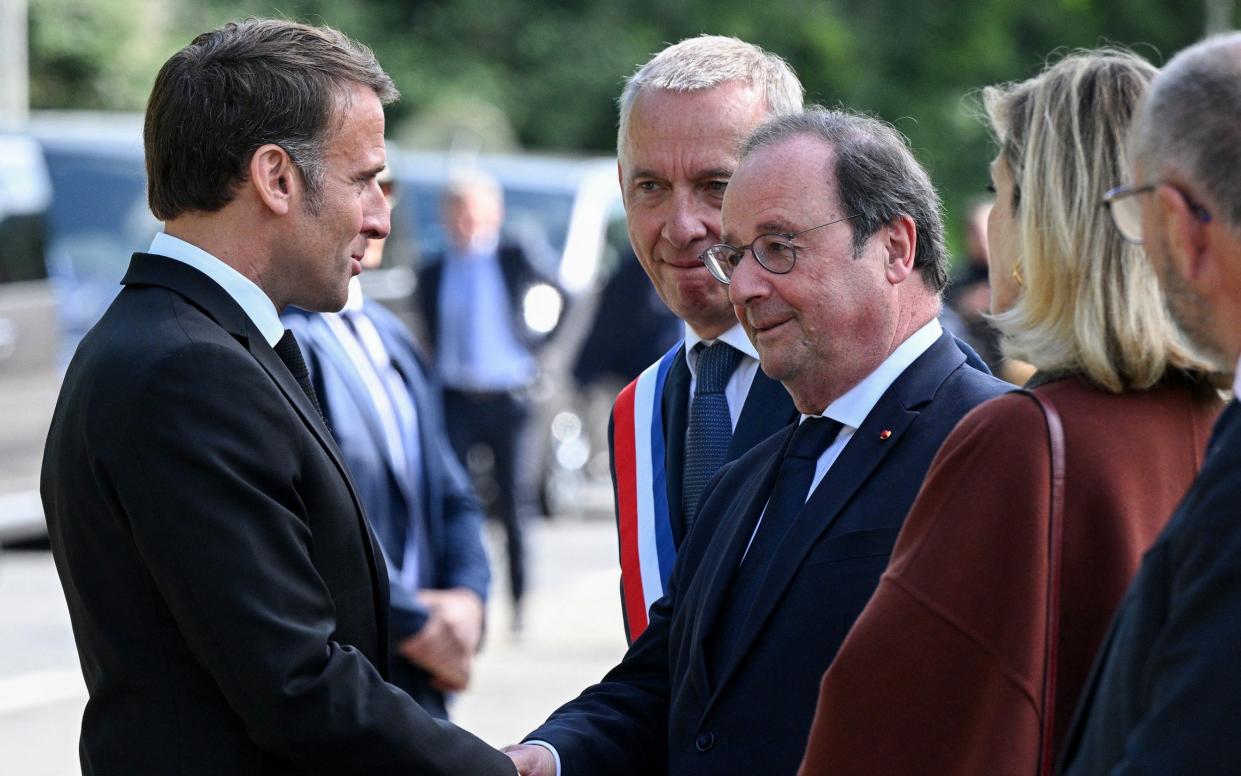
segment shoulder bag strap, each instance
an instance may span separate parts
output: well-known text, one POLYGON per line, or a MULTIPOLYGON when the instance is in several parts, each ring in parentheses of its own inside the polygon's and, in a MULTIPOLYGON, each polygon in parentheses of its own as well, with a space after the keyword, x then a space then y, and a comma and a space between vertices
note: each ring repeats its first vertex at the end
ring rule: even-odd
POLYGON ((1048 398, 1033 391, 1020 391, 1033 399, 1039 406, 1045 417, 1050 445, 1051 480, 1050 485, 1050 515, 1048 537, 1048 580, 1046 594, 1046 615, 1042 704, 1040 720, 1039 776, 1050 776, 1054 765, 1053 754, 1060 615, 1060 591, 1062 559, 1065 467, 1065 447, 1062 423, 1059 414, 1048 398))

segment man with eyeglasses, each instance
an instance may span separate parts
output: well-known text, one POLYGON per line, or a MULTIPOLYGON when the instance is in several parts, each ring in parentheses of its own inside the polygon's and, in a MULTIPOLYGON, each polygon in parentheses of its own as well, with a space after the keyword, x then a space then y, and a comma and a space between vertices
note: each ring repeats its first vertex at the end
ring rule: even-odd
MULTIPOLYGON (((1241 640, 1241 527, 1238 517, 1241 492, 1241 416, 1235 397, 1217 422, 1200 473, 1164 531, 1145 556, 1097 659, 1066 744, 1061 771, 1066 774, 1233 773, 1241 760, 1241 741, 1235 730, 1241 714, 1241 664, 1236 657, 1241 640)), ((1241 34, 1233 33, 1201 42, 1174 57, 1154 81, 1132 131, 1133 184, 1110 191, 1105 201, 1123 237, 1145 245, 1171 312, 1193 344, 1223 373, 1238 374, 1241 354, 1241 162, 1235 154, 1241 132, 1241 34)))
POLYGON ((706 266, 727 285, 730 300, 768 375, 781 380, 802 417, 723 468, 702 494, 697 527, 683 546, 666 595, 652 608, 650 626, 607 677, 553 714, 527 741, 536 745, 509 749, 523 774, 794 774, 816 704, 819 680, 878 582, 904 518, 937 449, 960 418, 974 406, 1012 387, 966 364, 966 356, 936 320, 947 271, 938 196, 901 135, 889 125, 869 117, 819 108, 767 121, 747 140, 724 200, 722 242, 705 251, 706 266))

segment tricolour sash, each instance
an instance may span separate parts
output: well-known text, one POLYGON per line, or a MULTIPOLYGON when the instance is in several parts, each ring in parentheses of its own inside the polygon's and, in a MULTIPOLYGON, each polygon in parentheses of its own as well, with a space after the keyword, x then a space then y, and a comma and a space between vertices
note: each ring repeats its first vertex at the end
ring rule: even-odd
POLYGON ((647 628, 649 607, 663 594, 676 559, 669 513, 665 467, 665 444, 662 413, 662 395, 667 375, 683 345, 679 343, 620 392, 613 409, 613 439, 623 604, 631 644, 647 628))

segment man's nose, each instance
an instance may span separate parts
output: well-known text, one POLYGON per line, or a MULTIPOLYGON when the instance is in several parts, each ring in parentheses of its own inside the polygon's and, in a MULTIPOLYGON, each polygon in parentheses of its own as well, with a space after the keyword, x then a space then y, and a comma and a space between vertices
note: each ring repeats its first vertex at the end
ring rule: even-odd
POLYGON ((770 289, 770 274, 754 259, 752 250, 746 250, 734 268, 731 275, 728 290, 730 301, 734 306, 744 306, 756 299, 762 298, 768 294, 770 289))
POLYGON ((689 192, 676 193, 671 199, 661 236, 679 250, 689 247, 695 243, 719 234, 720 210, 703 202, 689 192))
POLYGON ((390 217, 391 209, 387 199, 383 194, 377 182, 372 184, 373 191, 369 192, 363 216, 362 233, 369 239, 382 239, 387 237, 390 231, 390 217))

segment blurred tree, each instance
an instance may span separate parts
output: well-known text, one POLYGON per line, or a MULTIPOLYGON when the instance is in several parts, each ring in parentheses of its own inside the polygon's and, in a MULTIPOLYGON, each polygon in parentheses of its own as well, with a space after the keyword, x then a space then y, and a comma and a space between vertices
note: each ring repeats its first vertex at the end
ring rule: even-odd
POLYGON ((615 141, 615 101, 626 75, 667 43, 704 32, 735 35, 783 55, 799 71, 811 101, 847 105, 889 119, 908 135, 944 194, 950 213, 958 212, 987 183, 986 164, 994 151, 979 116, 977 91, 987 84, 1029 77, 1059 50, 1113 43, 1134 47, 1156 63, 1200 37, 1209 22, 1217 28, 1236 23, 1232 0, 1049 0, 1034 4, 1012 0, 773 0, 758 5, 746 0, 632 0, 625 4, 593 0, 288 0, 273 8, 269 0, 31 0, 32 95, 36 106, 139 108, 159 61, 198 32, 232 18, 259 15, 328 23, 371 45, 404 95, 388 113, 393 135, 423 143, 446 143, 469 136, 482 147, 503 147, 511 137, 526 148, 563 152, 612 152, 615 141))

